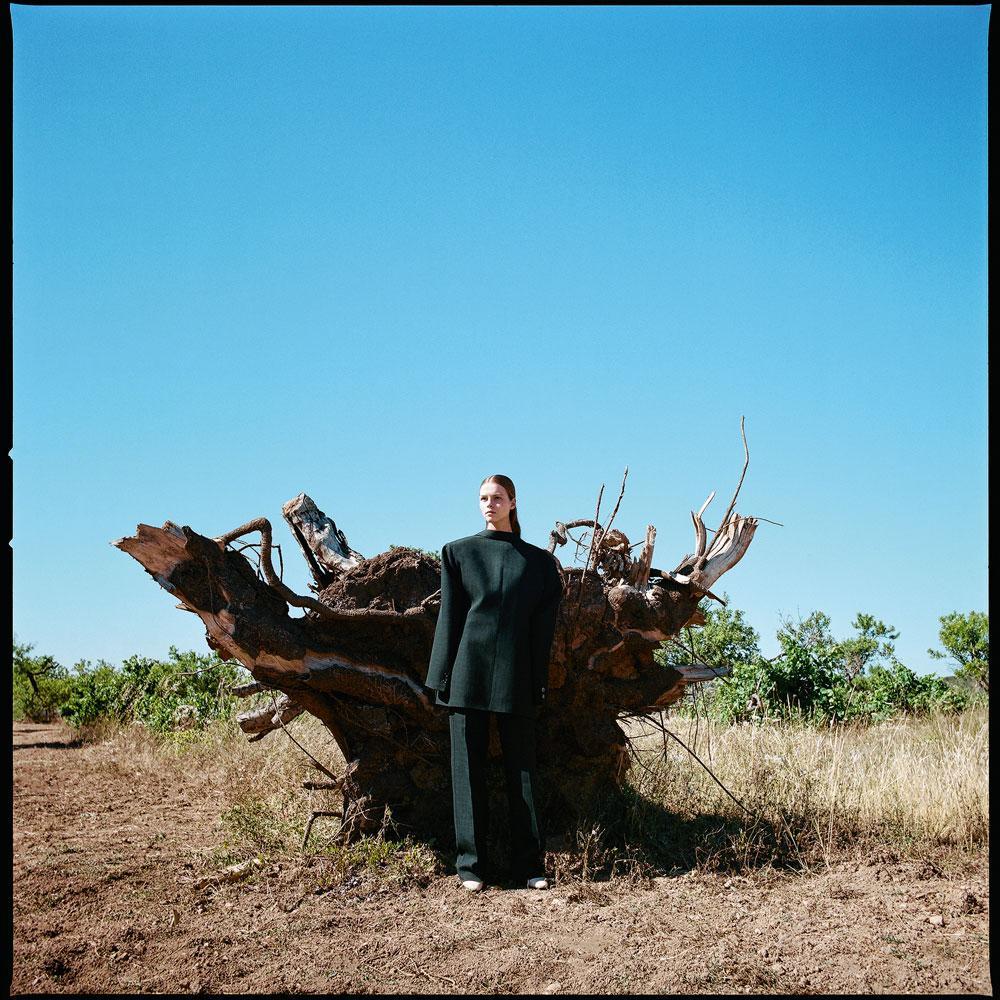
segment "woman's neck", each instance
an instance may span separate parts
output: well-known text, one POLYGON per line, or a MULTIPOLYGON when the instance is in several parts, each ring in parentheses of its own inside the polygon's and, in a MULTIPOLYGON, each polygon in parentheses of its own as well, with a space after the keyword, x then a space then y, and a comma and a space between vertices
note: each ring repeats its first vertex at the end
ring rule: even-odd
POLYGON ((516 533, 511 530, 504 530, 492 527, 489 527, 478 533, 481 537, 502 539, 507 540, 512 539, 517 537, 516 533))

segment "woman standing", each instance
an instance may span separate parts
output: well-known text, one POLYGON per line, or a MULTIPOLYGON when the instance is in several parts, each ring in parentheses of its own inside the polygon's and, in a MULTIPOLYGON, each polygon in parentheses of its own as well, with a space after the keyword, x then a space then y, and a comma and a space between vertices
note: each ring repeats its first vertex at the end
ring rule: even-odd
POLYGON ((481 891, 489 874, 487 845, 488 815, 487 775, 490 716, 495 717, 501 743, 510 815, 512 874, 530 888, 548 889, 544 871, 544 836, 536 809, 536 771, 534 709, 545 701, 549 659, 563 587, 557 561, 552 554, 523 540, 517 517, 515 488, 508 476, 492 475, 480 486, 480 505, 487 527, 478 533, 446 543, 441 552, 442 574, 441 603, 425 686, 436 691, 436 703, 449 707, 452 778, 458 878, 468 891, 481 891))

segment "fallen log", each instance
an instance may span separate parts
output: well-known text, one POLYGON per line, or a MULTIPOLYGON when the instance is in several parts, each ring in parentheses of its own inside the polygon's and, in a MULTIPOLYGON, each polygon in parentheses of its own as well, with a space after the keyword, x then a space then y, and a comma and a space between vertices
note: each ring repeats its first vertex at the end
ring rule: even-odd
MULTIPOLYGON (((451 828, 450 765, 447 713, 423 686, 440 602, 440 562, 436 556, 403 545, 366 558, 349 547, 345 534, 302 493, 284 506, 283 513, 313 572, 315 597, 295 595, 273 571, 271 522, 261 517, 213 539, 168 521, 159 528, 139 523, 135 534, 111 543, 133 557, 184 608, 202 617, 209 647, 247 667, 256 682, 240 693, 273 688, 279 699, 240 716, 240 726, 258 740, 305 710, 323 720, 349 767, 338 779, 345 839, 373 829, 390 813, 396 826, 426 836, 447 837, 451 828), (261 533, 257 567, 231 544, 253 531, 261 533)), ((571 528, 591 528, 587 566, 559 566, 565 590, 550 661, 548 697, 537 719, 541 807, 548 829, 565 828, 602 794, 624 780, 630 761, 618 714, 656 713, 681 697, 687 685, 719 674, 698 665, 674 669, 656 663, 653 653, 685 627, 705 623, 698 606, 719 578, 744 557, 758 520, 733 513, 736 496, 710 545, 702 516, 714 493, 693 517, 696 549, 669 572, 651 565, 656 530, 649 525, 639 557, 633 560, 627 536, 594 518, 557 523, 549 535, 549 552, 571 540, 571 528)), ((491 756, 500 758, 496 732, 491 735, 491 756)))

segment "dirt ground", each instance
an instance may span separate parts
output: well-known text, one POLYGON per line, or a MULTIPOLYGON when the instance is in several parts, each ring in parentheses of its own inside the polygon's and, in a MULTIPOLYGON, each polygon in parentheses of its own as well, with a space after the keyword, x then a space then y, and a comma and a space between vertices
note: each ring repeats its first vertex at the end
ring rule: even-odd
POLYGON ((107 751, 99 745, 78 746, 63 726, 14 725, 13 993, 249 992, 462 993, 992 993, 988 957, 989 892, 986 857, 899 861, 890 856, 841 859, 820 873, 793 874, 764 870, 747 877, 691 872, 637 885, 625 881, 557 884, 547 892, 495 888, 470 896, 447 874, 422 887, 388 888, 362 878, 324 889, 322 860, 267 865, 248 881, 195 892, 193 881, 210 870, 205 860, 220 840, 219 808, 208 776, 194 774, 184 786, 153 773, 137 778, 107 764, 107 751))

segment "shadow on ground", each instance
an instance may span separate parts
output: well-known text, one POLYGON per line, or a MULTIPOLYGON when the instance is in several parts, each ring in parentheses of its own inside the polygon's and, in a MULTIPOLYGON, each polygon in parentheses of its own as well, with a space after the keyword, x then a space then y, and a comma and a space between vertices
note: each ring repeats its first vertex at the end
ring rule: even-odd
MULTIPOLYGON (((760 817, 708 813, 688 818, 648 799, 631 787, 609 792, 603 800, 579 817, 543 817, 549 874, 560 878, 577 876, 595 883, 622 876, 646 879, 683 874, 695 870, 740 873, 766 868, 801 871, 817 857, 815 838, 809 834, 806 820, 791 816, 782 816, 781 825, 760 817)), ((490 803, 488 881, 498 886, 517 887, 509 871, 509 825, 505 795, 499 785, 492 785, 490 803)), ((455 847, 450 816, 444 817, 441 835, 428 837, 409 832, 433 852, 443 872, 455 872, 455 847)), ((405 828, 386 833, 389 837, 403 834, 405 828)))

